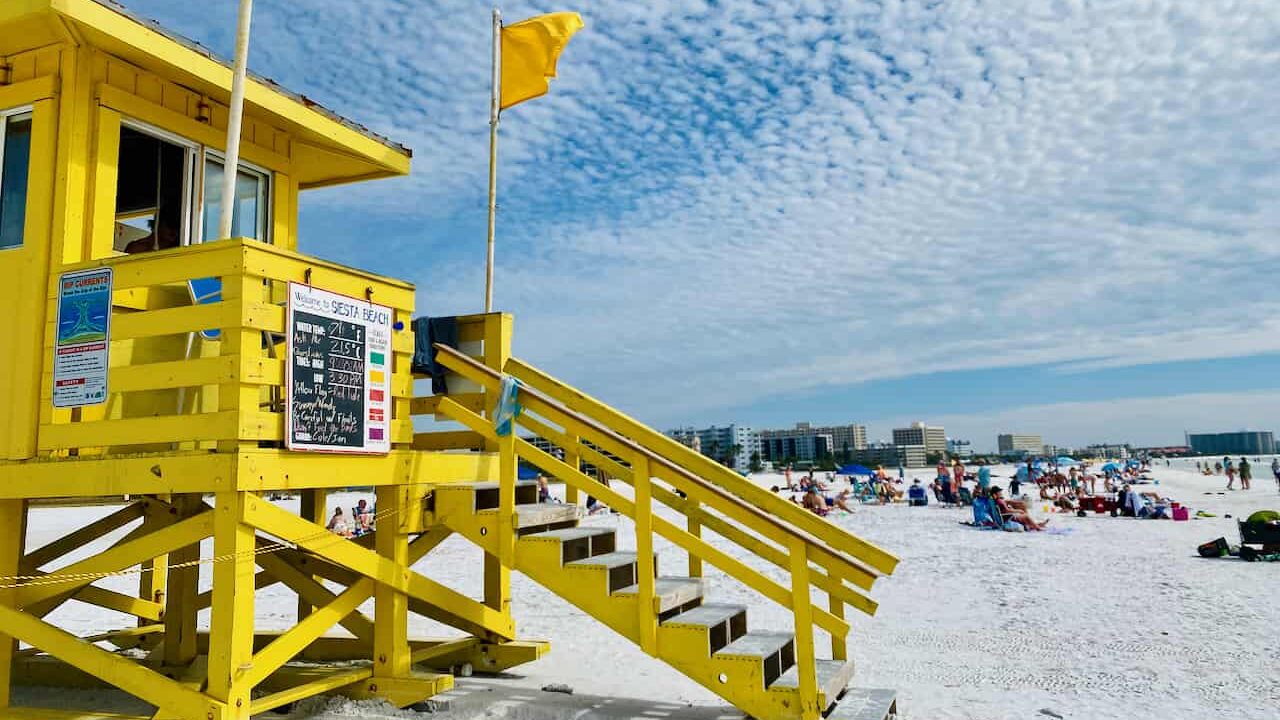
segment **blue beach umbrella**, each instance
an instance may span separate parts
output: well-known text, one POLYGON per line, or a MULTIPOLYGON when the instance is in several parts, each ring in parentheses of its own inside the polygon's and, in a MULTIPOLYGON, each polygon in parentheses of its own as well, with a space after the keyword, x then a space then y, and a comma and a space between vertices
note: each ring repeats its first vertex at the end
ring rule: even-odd
POLYGON ((857 464, 849 464, 839 468, 836 474, 848 476, 871 476, 875 474, 875 471, 869 469, 864 466, 857 464))
POLYGON ((1113 462, 1109 462, 1101 467, 1103 472, 1117 472, 1122 470, 1121 466, 1113 462))
POLYGON ((541 474, 537 469, 521 464, 518 468, 518 480, 534 480, 541 474))
POLYGON ((1055 463, 1059 466, 1071 466, 1080 464, 1076 460, 1068 456, 1060 456, 1055 459, 1055 463))

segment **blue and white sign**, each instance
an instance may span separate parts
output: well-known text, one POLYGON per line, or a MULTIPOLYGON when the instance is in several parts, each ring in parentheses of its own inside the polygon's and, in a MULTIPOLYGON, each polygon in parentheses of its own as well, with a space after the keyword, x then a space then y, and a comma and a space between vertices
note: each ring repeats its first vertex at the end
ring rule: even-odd
POLYGON ((107 395, 113 274, 111 267, 63 274, 59 282, 57 331, 53 372, 53 406, 61 408, 89 406, 106 403, 107 395))

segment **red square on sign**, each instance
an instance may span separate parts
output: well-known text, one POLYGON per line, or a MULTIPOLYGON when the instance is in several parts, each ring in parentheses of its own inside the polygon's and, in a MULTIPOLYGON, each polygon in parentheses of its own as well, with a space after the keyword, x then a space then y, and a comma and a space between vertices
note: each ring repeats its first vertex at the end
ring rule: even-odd
POLYGON ((376 389, 372 389, 370 392, 370 400, 374 402, 381 402, 385 401, 385 395, 383 390, 376 389))

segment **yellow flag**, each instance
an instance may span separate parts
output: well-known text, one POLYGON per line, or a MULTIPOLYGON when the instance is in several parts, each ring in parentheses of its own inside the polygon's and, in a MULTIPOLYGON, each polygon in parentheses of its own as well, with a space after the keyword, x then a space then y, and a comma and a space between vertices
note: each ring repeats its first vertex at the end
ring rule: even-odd
POLYGON ((535 17, 501 28, 501 94, 500 107, 504 109, 547 93, 549 88, 549 79, 555 77, 558 57, 572 36, 585 25, 577 12, 558 12, 535 17))

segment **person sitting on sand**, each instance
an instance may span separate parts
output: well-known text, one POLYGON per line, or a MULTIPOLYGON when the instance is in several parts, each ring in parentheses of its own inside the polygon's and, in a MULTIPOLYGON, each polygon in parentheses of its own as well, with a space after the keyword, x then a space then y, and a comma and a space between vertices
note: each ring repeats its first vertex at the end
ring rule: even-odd
POLYGON ((919 479, 914 479, 912 484, 908 490, 908 504, 913 507, 918 506, 927 506, 928 503, 927 494, 924 487, 920 483, 919 479))
POLYGON ((334 513, 326 525, 326 529, 342 537, 349 538, 353 536, 353 531, 341 507, 335 507, 334 513))
POLYGON ((1041 523, 1037 523, 1029 516, 1025 510, 1018 510, 1003 498, 1003 489, 997 486, 991 489, 991 497, 995 502, 1001 517, 1001 522, 1016 522, 1028 531, 1042 531, 1048 524, 1048 519, 1041 523))
POLYGON ((826 503, 818 493, 817 488, 811 485, 804 494, 802 502, 803 507, 808 510, 819 516, 826 516, 829 511, 826 503))
POLYGON ((827 503, 829 507, 838 508, 851 515, 854 511, 848 504, 848 500, 852 493, 851 489, 844 489, 834 498, 827 498, 827 503))

